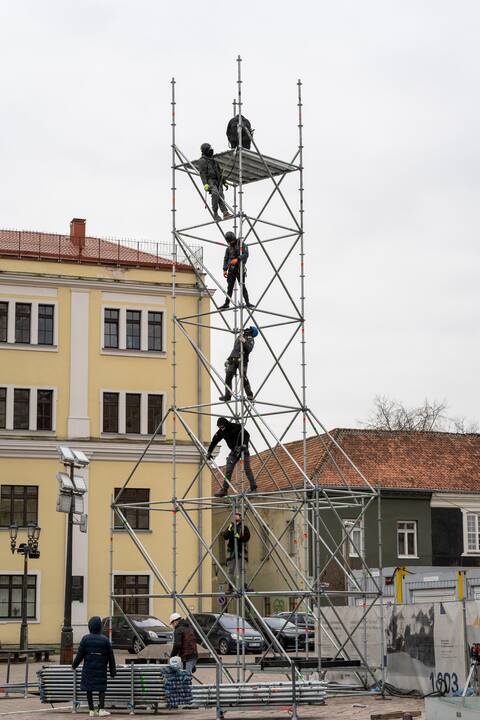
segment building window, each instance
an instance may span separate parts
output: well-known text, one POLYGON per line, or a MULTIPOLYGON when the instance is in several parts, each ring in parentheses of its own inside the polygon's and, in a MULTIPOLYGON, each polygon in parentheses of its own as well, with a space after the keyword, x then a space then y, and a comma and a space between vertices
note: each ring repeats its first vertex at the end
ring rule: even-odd
POLYGON ((119 309, 110 309, 106 308, 104 314, 104 348, 119 348, 119 309))
POLYGON ((480 553, 480 513, 468 512, 466 515, 466 553, 480 553))
POLYGON ((14 410, 13 429, 28 430, 29 428, 29 409, 30 389, 15 389, 14 391, 14 410))
POLYGON ((397 543, 398 557, 417 557, 417 521, 397 521, 397 543))
POLYGON ((16 303, 15 310, 15 342, 20 343, 29 344, 31 339, 31 304, 25 303, 16 303))
POLYGON ((78 576, 72 575, 72 601, 75 601, 83 603, 84 601, 84 576, 78 576))
POLYGON ((38 517, 38 487, 33 485, 0 485, 0 527, 7 527, 15 522, 19 527, 25 527, 31 522, 37 523, 38 517))
POLYGON ((37 392, 37 430, 51 431, 53 428, 53 390, 45 390, 39 389, 37 392))
POLYGON ((126 419, 126 433, 140 433, 141 426, 140 423, 141 399, 141 395, 139 394, 126 393, 125 403, 126 419))
POLYGON ((43 345, 54 345, 54 305, 39 304, 38 309, 38 344, 43 345))
POLYGON ((162 351, 163 347, 163 312, 148 312, 148 351, 162 351))
POLYGON ((343 520, 344 530, 344 536, 346 557, 353 558, 363 556, 363 533, 359 523, 352 520, 343 520))
POLYGON ((126 315, 126 333, 127 349, 141 350, 141 311, 127 310, 126 315))
MULTIPOLYGON (((0 619, 21 619, 22 609, 22 584, 23 580, 22 575, 0 575, 0 619)), ((27 617, 34 620, 36 616, 36 605, 37 579, 35 575, 27 575, 27 617)))
POLYGON ((269 529, 262 524, 260 531, 261 543, 261 550, 260 557, 261 561, 269 561, 272 547, 271 544, 269 529))
POLYGON ((0 302, 0 342, 7 342, 8 336, 8 302, 0 302))
POLYGON ((3 387, 4 388, 0 388, 0 429, 6 429, 6 401, 7 389, 3 387))
POLYGON ((119 394, 107 392, 103 394, 103 432, 110 433, 118 433, 119 413, 119 394))
POLYGON ((286 532, 287 540, 287 551, 290 556, 294 556, 296 553, 295 525, 293 517, 290 521, 287 521, 287 528, 286 532))
MULTIPOLYGON (((121 511, 132 528, 139 530, 149 530, 149 507, 141 508, 130 508, 122 507, 121 511)), ((126 488, 122 493, 120 497, 119 504, 137 504, 149 502, 150 493, 149 489, 126 488)), ((123 529, 124 526, 120 518, 115 517, 114 529, 123 529)), ((120 488, 115 488, 115 496, 120 492, 120 488)))
MULTIPOLYGON (((114 578, 114 595, 129 595, 133 597, 117 598, 117 602, 125 614, 138 614, 149 615, 149 597, 134 597, 136 595, 148 595, 149 591, 150 578, 146 575, 116 575, 114 578)), ((120 612, 115 605, 114 614, 119 616, 120 612)))
MULTIPOLYGON (((148 394, 148 434, 154 434, 161 422, 163 413, 163 395, 148 394)), ((162 434, 162 428, 160 428, 158 433, 162 434)))

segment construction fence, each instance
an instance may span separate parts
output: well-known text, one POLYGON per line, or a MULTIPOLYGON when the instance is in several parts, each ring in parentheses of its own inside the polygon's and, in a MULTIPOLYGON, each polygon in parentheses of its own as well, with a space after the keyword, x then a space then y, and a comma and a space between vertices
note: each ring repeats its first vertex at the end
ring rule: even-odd
MULTIPOLYGON (((453 695, 463 690, 469 669, 469 648, 472 643, 480 642, 480 602, 475 600, 436 602, 399 605, 390 603, 383 606, 383 623, 380 605, 374 605, 364 618, 364 608, 348 607, 327 608, 322 611, 328 621, 328 625, 321 634, 322 656, 335 656, 340 649, 351 659, 366 658, 371 666, 380 668, 382 656, 385 656, 386 682, 402 690, 416 690, 424 694, 440 691, 453 695), (383 634, 383 648, 380 641, 383 634)), ((345 675, 337 680, 347 680, 349 676, 345 675)))

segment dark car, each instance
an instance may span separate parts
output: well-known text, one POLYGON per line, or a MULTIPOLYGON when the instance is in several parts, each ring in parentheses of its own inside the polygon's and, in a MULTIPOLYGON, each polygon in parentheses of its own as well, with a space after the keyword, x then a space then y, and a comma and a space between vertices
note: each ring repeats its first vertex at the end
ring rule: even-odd
POLYGON ((316 626, 316 622, 315 618, 312 614, 303 612, 295 612, 284 611, 273 614, 273 617, 282 618, 292 623, 300 628, 308 628, 309 631, 314 631, 316 626))
MULTIPOLYGON (((284 617, 262 617, 263 623, 267 626, 285 650, 293 650, 299 648, 305 649, 307 636, 309 641, 309 647, 313 645, 314 638, 312 633, 288 621, 284 617)), ((262 633, 273 651, 278 651, 278 646, 272 640, 271 636, 259 620, 255 624, 262 633)))
MULTIPOLYGON (((245 648, 245 652, 258 652, 263 650, 265 645, 262 634, 239 616, 227 613, 222 614, 214 613, 194 613, 193 617, 200 627, 205 635, 207 635, 210 643, 219 654, 223 655, 236 653, 237 644, 245 648)), ((197 642, 202 642, 202 638, 197 633, 197 642)))
MULTIPOLYGON (((148 615, 127 615, 128 619, 133 626, 143 642, 141 642, 124 616, 118 616, 112 617, 112 629, 111 640, 114 648, 126 649, 131 653, 139 653, 145 645, 154 644, 165 644, 173 641, 173 630, 156 617, 148 615)), ((107 617, 102 620, 102 631, 104 635, 109 636, 109 625, 110 619, 107 617)))

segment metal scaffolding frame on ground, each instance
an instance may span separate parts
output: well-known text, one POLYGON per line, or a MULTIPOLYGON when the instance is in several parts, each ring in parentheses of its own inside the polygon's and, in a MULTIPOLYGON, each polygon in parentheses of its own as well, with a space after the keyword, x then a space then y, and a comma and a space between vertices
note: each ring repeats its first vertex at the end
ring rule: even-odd
MULTIPOLYGON (((173 460, 170 498, 135 504, 122 502, 122 495, 155 439, 153 435, 111 506, 163 591, 148 596, 172 600, 172 609, 187 614, 217 667, 217 684, 250 681, 254 673, 238 635, 235 660, 226 664, 189 609, 192 598, 201 604, 223 602, 220 613, 235 613, 243 624, 252 618, 268 640, 261 659, 262 668, 272 653, 284 660, 284 671, 293 683, 293 717, 298 716, 295 684, 302 683, 306 670, 284 649, 263 620, 258 604, 261 598, 281 596, 290 599, 290 612, 307 611, 315 617, 316 627, 314 662, 307 665, 323 679, 327 667, 350 664, 360 686, 367 688, 384 679, 383 627, 379 627, 380 658, 367 658, 366 647, 359 644, 358 633, 374 604, 382 605, 380 497, 307 405, 305 318, 304 205, 302 82, 297 82, 298 146, 288 163, 263 154, 242 116, 242 64, 239 56, 234 116, 238 117, 238 147, 214 156, 222 167, 227 185, 233 189, 233 203, 227 203, 229 219, 220 221, 207 204, 196 160, 190 159, 177 143, 175 81, 171 82, 172 134, 172 234, 175 258, 177 252, 188 259, 196 276, 200 296, 209 297, 210 309, 183 317, 177 313, 175 259, 172 271, 172 402, 156 432, 170 416, 173 424, 173 460), (252 323, 258 328, 258 339, 272 361, 251 400, 244 389, 244 355, 240 353, 239 366, 230 401, 204 401, 199 392, 197 405, 179 405, 176 370, 178 337, 183 336, 195 354, 199 374, 207 372, 214 392, 225 395, 225 378, 201 343, 201 329, 237 336, 252 323), (237 286, 230 299, 207 258, 191 246, 192 239, 205 247, 224 246, 227 223, 231 221, 239 249, 249 240, 249 248, 265 262, 264 285, 253 308, 244 300, 245 264, 239 261, 237 286), (133 507, 171 513, 173 562, 170 578, 158 559, 153 558, 127 519, 126 510, 133 507), (248 576, 243 552, 234 542, 234 575, 228 574, 218 556, 217 542, 236 513, 240 513, 242 526, 247 518, 255 534, 266 544, 263 562, 248 576), (206 449, 201 422, 226 415, 242 426, 235 473, 227 477, 206 449), (362 527, 367 509, 376 502, 378 510, 379 556, 380 576, 374 576, 363 558, 362 548, 355 545, 354 530, 362 527), (180 227, 177 218, 177 179, 186 178, 210 220, 180 227), (317 485, 307 453, 307 437, 316 434, 338 475, 337 487, 317 485), (198 450, 200 462, 187 488, 180 493, 177 478, 178 426, 198 450), (180 521, 198 544, 198 561, 185 583, 178 580, 177 561, 180 550, 177 541, 180 521), (256 463, 256 482, 267 477, 272 489, 250 493, 245 486, 246 445, 243 438, 247 422, 251 433, 252 451, 264 451, 256 463), (267 560, 271 559, 284 585, 280 590, 252 590, 267 560), (206 563, 232 588, 229 596, 203 589, 202 577, 206 563), (358 600, 363 612, 354 628, 347 627, 336 607, 350 597, 358 600), (258 191, 269 185, 259 212, 250 215, 245 209, 245 186, 253 183, 258 191), (203 530, 202 513, 221 508, 226 516, 214 538, 203 530), (287 509, 291 516, 282 533, 275 535, 262 513, 287 509), (345 579, 344 589, 333 589, 322 581, 326 570, 334 564, 345 579), (300 463, 290 452, 285 440, 299 425, 303 449, 300 463), (299 339, 298 384, 292 377, 291 364, 286 368, 285 359, 299 339), (356 484, 349 484, 332 452, 331 446, 355 472, 356 484), (355 550, 365 582, 360 582, 352 572, 345 547, 355 550), (216 488, 220 480, 232 493, 217 499, 212 490, 206 490, 205 469, 216 488), (300 539, 293 557, 282 544, 291 528, 300 539), (286 178, 297 178, 298 211, 293 209, 286 178), (292 262, 299 263, 298 299, 289 280, 292 262), (322 658, 322 636, 337 648, 333 660, 322 658), (287 219, 267 215, 276 202, 287 219), (326 607, 332 608, 335 624, 321 610, 326 607), (347 508, 352 519, 346 526, 341 513, 347 508), (273 285, 276 290, 274 308, 268 305, 273 285), (248 137, 251 149, 242 148, 242 137, 248 137), (292 468, 301 482, 292 482, 292 468), (340 531, 332 532, 332 521, 340 531)), ((112 587, 112 605, 121 610, 120 601, 127 596, 115 595, 112 587)))

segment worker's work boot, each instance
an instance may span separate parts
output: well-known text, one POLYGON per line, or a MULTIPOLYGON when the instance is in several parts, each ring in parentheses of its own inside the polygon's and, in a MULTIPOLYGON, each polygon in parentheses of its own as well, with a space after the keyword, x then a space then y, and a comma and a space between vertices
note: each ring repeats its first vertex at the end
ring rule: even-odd
POLYGON ((228 212, 224 212, 223 215, 223 220, 228 220, 233 218, 234 216, 234 215, 228 212))
POLYGON ((249 492, 250 493, 255 493, 257 490, 257 485, 255 484, 256 485, 251 486, 249 492))
POLYGON ((214 497, 221 498, 221 497, 225 497, 228 493, 228 489, 223 487, 220 490, 215 493, 214 492, 214 497))
POLYGON ((222 396, 219 396, 219 400, 223 402, 230 402, 231 398, 231 396, 224 395, 220 395, 222 396))
POLYGON ((229 303, 227 300, 223 305, 219 306, 218 310, 219 308, 220 312, 221 310, 225 310, 229 308, 229 303))
POLYGON ((102 708, 98 710, 98 716, 109 716, 111 713, 102 708))
POLYGON ((217 222, 217 223, 221 221, 221 217, 217 214, 219 213, 215 213, 213 217, 214 217, 214 221, 217 222))

